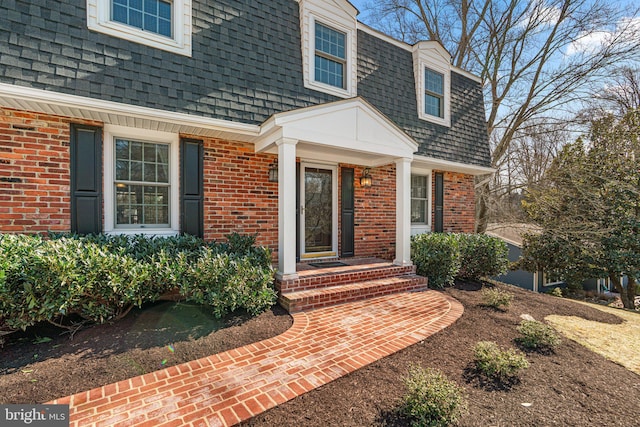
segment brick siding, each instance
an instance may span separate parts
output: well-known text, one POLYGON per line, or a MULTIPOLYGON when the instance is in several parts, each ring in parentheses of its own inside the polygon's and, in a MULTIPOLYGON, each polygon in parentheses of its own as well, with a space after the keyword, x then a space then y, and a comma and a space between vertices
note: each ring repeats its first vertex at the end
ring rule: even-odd
POLYGON ((269 154, 256 154, 252 144, 197 137, 192 138, 204 139, 204 236, 206 240, 224 241, 226 235, 233 232, 244 234, 258 233, 257 243, 269 247, 277 260, 278 238, 278 182, 268 182, 268 171, 276 156, 269 154))
POLYGON ((395 165, 388 165, 371 169, 370 174, 372 178, 372 186, 367 188, 360 187, 360 179, 364 168, 356 166, 347 166, 354 168, 355 188, 355 256, 362 257, 374 256, 391 261, 395 256, 395 225, 396 219, 395 204, 395 165))
MULTIPOLYGON (((443 223, 443 232, 472 233, 475 231, 475 197, 474 176, 460 173, 444 172, 444 201, 443 210, 444 214, 443 223)), ((435 176, 432 176, 432 182, 435 186, 435 176)), ((433 188, 432 193, 435 197, 435 188, 433 188)), ((435 204, 432 210, 435 213, 435 204)), ((432 214, 432 225, 434 219, 432 214)))
MULTIPOLYGON (((69 145, 70 122, 101 126, 99 122, 4 108, 0 111, 0 232, 64 232, 70 230, 69 145)), ((204 140, 204 197, 204 237, 208 240, 224 240, 226 235, 235 231, 243 234, 258 233, 258 243, 269 247, 277 257, 278 200, 277 183, 268 182, 268 169, 276 156, 269 154, 255 154, 252 144, 186 135, 182 136, 204 140)), ((355 256, 360 257, 376 256, 391 261, 395 254, 395 168, 393 164, 371 169, 373 184, 370 188, 362 188, 359 181, 363 167, 341 163, 340 167, 354 167, 355 191, 355 256)), ((474 176, 444 171, 444 230, 452 232, 473 232, 475 223, 474 176)))
POLYGON ((0 108, 0 232, 22 232, 31 233, 52 231, 61 232, 70 231, 70 191, 69 156, 70 122, 91 125, 102 125, 92 121, 4 108, 0 108))

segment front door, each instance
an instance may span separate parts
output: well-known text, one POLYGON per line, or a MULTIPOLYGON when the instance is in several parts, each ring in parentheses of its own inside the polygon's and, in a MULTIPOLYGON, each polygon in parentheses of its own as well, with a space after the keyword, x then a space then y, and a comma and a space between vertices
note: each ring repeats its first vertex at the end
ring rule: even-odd
POLYGON ((308 258, 337 256, 337 191, 336 168, 331 166, 303 163, 301 166, 300 205, 300 236, 301 258, 308 258))

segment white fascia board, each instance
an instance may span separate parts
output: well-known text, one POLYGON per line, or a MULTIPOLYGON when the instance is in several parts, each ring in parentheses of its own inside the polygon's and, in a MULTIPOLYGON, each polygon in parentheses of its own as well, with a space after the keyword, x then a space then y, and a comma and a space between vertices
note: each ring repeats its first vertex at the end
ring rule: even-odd
POLYGON ((416 154, 414 157, 413 166, 453 172, 463 173, 471 175, 482 175, 495 173, 498 170, 494 168, 475 165, 439 159, 416 154))
POLYGON ((16 101, 9 103, 9 107, 19 106, 20 108, 46 112, 54 114, 104 121, 110 117, 114 123, 116 117, 121 117, 123 121, 128 121, 132 123, 134 119, 165 122, 195 130, 200 129, 234 133, 257 138, 260 132, 260 126, 240 123, 169 111, 150 108, 85 97, 26 87, 0 83, 0 99, 8 99, 16 101))
MULTIPOLYGON (((357 29, 360 30, 385 41, 409 52, 413 52, 414 46, 404 42, 396 39, 390 36, 372 28, 358 20, 357 25, 357 29)), ((483 84, 482 79, 478 76, 470 72, 456 66, 450 65, 451 71, 455 72, 464 76, 479 83, 483 84)))

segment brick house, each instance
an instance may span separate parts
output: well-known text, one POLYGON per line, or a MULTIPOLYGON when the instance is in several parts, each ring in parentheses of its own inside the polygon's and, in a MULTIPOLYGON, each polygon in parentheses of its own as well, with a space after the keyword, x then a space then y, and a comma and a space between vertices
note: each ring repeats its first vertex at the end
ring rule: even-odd
POLYGON ((491 172, 480 78, 451 65, 449 53, 437 42, 422 42, 409 46, 357 22, 357 10, 346 0, 274 0, 253 2, 186 0, 3 0, 0 13, 0 233, 54 231, 168 234, 187 233, 218 240, 231 232, 258 233, 258 243, 271 247, 277 257, 280 277, 296 277, 297 261, 317 258, 378 257, 402 266, 410 265, 410 234, 431 231, 473 232, 474 226, 474 176, 491 172))

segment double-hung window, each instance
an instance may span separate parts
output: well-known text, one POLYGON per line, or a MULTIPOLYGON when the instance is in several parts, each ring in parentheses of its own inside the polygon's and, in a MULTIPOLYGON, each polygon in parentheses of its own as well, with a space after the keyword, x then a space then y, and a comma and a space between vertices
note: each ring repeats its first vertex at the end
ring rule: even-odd
POLYGON ((346 34, 331 28, 316 21, 315 26, 315 81, 326 84, 342 89, 346 88, 345 72, 346 70, 346 34))
POLYGON ((192 0, 87 0, 87 24, 89 29, 127 40, 191 57, 191 38, 192 0))
POLYGON ((159 228, 168 228, 170 224, 170 193, 171 189, 169 177, 169 144, 146 142, 126 139, 116 138, 115 143, 115 227, 120 228, 144 227, 159 228))
POLYGON ((428 176, 422 175, 411 175, 411 224, 429 224, 428 211, 429 204, 428 200, 429 190, 428 186, 429 182, 428 176))
POLYGON ((425 67, 425 74, 424 79, 425 85, 425 113, 432 116, 440 118, 444 118, 444 75, 425 67))
POLYGON ((179 182, 180 152, 179 134, 113 125, 104 125, 104 149, 103 153, 104 165, 104 232, 109 233, 141 233, 157 235, 174 235, 180 231, 180 186, 179 182))

